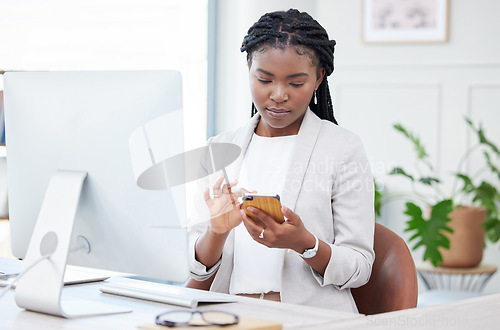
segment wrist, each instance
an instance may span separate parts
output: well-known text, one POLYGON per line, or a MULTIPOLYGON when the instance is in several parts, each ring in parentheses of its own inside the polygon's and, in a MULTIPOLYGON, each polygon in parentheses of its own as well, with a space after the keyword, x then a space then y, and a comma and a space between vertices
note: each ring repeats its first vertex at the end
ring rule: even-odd
POLYGON ((225 239, 229 234, 230 230, 228 231, 221 231, 217 229, 211 225, 209 225, 207 229, 207 234, 215 238, 221 238, 225 239))
POLYGON ((301 254, 300 255, 301 257, 305 259, 309 259, 315 257, 317 254, 319 247, 319 239, 314 235, 313 235, 315 239, 315 244, 313 248, 307 249, 301 254))
POLYGON ((316 236, 309 232, 308 232, 304 239, 300 241, 302 242, 293 250, 296 252, 300 255, 304 253, 306 250, 314 248, 316 241, 316 236))

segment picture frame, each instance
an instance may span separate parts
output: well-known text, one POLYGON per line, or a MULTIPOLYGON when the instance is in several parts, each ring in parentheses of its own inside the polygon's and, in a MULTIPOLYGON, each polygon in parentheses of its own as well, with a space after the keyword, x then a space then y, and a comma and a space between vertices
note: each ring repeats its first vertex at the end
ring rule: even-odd
POLYGON ((449 0, 363 0, 363 19, 362 38, 365 43, 417 43, 448 42, 448 32, 449 0))

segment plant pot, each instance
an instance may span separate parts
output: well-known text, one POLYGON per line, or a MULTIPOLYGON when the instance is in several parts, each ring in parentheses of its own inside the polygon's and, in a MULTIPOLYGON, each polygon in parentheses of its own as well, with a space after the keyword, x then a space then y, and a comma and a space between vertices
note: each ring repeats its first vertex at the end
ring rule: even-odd
POLYGON ((446 232, 445 235, 450 239, 450 249, 439 248, 443 258, 443 263, 438 266, 444 267, 467 268, 475 267, 481 263, 485 242, 485 230, 482 224, 486 218, 487 214, 486 208, 480 208, 464 206, 456 209, 450 212, 449 216, 451 220, 447 225, 455 232, 451 233, 446 232))

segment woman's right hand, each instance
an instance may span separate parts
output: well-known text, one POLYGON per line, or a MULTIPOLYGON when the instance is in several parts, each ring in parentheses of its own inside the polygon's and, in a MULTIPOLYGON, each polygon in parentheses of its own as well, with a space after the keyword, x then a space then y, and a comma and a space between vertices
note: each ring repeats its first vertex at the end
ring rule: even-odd
POLYGON ((232 191, 232 189, 237 183, 237 179, 228 185, 222 185, 225 176, 221 175, 214 185, 213 190, 214 197, 212 199, 208 186, 204 192, 204 196, 205 202, 210 211, 210 230, 217 234, 223 234, 227 233, 232 229, 239 225, 243 220, 240 212, 241 206, 237 199, 242 196, 243 192, 248 192, 244 189, 240 189, 237 191, 232 191))

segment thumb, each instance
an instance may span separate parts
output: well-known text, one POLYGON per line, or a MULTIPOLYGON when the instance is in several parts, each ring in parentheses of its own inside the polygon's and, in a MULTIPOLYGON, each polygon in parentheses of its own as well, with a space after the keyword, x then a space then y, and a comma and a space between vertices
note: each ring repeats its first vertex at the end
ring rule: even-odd
POLYGON ((283 205, 282 206, 281 211, 284 216, 287 220, 288 223, 292 224, 296 224, 300 221, 298 215, 292 211, 287 207, 283 205))

